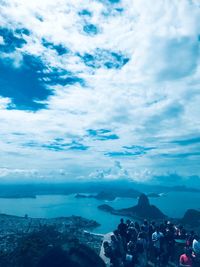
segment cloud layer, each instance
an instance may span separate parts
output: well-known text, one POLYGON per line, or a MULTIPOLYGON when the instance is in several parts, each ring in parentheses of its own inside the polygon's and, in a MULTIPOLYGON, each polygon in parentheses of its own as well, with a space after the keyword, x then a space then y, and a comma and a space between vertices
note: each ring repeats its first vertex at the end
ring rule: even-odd
MULTIPOLYGON (((121 162, 123 171, 115 174, 116 178, 127 176, 133 179, 146 181, 154 176, 161 176, 170 173, 177 173, 181 176, 200 175, 199 165, 200 157, 200 126, 199 111, 200 95, 199 88, 200 66, 199 62, 200 24, 200 5, 194 0, 154 1, 154 5, 145 0, 99 0, 91 1, 45 0, 41 1, 9 0, 1 1, 0 28, 0 96, 1 164, 0 175, 3 180, 29 178, 28 173, 39 180, 56 178, 63 180, 87 178, 93 177, 97 170, 109 169, 116 162, 121 162)), ((108 174, 101 177, 106 179, 114 175, 108 174)))

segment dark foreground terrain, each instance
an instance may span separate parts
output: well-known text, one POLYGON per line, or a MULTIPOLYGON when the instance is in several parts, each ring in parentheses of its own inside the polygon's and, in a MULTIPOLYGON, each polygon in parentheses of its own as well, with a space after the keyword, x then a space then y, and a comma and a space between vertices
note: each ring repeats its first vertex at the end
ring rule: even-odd
POLYGON ((38 219, 34 218, 12 216, 1 214, 0 217, 0 266, 5 267, 34 267, 69 266, 77 267, 81 266, 85 267, 94 266, 104 266, 104 262, 98 257, 102 241, 102 236, 94 235, 84 230, 91 230, 99 225, 95 221, 73 216, 64 218, 64 217, 52 219, 38 219))

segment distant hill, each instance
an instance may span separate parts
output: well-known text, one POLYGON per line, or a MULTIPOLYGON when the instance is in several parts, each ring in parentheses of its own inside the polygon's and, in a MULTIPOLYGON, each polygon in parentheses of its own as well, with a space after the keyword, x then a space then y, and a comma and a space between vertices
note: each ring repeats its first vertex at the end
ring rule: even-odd
POLYGON ((108 205, 100 205, 98 208, 107 212, 109 212, 113 214, 124 216, 134 217, 144 219, 142 218, 151 219, 163 219, 167 217, 167 216, 160 211, 156 206, 152 205, 150 205, 148 197, 144 194, 141 194, 138 201, 138 204, 135 206, 128 208, 116 210, 111 207, 108 205))
POLYGON ((122 209, 118 211, 121 213, 122 213, 127 216, 132 216, 132 217, 136 216, 141 218, 154 219, 163 219, 167 217, 155 206, 154 205, 150 205, 148 198, 145 194, 141 194, 137 205, 130 208, 122 209))
POLYGON ((98 209, 112 213, 116 212, 115 211, 115 209, 110 206, 106 204, 104 204, 99 206, 98 205, 98 209))
POLYGON ((136 198, 140 196, 141 194, 142 193, 134 189, 119 189, 117 190, 105 190, 100 192, 95 195, 94 195, 76 194, 75 198, 95 198, 101 200, 109 200, 111 201, 117 198, 117 197, 126 198, 136 198))
POLYGON ((137 183, 133 181, 118 179, 120 180, 109 181, 111 180, 95 181, 88 181, 86 180, 73 182, 73 181, 66 183, 58 183, 24 184, 0 184, 0 198, 33 198, 39 195, 64 195, 80 193, 83 194, 94 194, 98 195, 97 199, 113 199, 117 197, 128 197, 133 198, 138 197, 143 192, 152 193, 156 194, 172 192, 188 192, 199 193, 200 189, 196 188, 188 187, 180 185, 181 186, 168 186, 149 184, 137 183), (108 196, 105 198, 105 194, 108 196))
POLYGON ((187 210, 182 219, 180 220, 182 224, 188 225, 194 227, 199 227, 200 225, 200 211, 192 209, 188 209, 190 210, 187 210))

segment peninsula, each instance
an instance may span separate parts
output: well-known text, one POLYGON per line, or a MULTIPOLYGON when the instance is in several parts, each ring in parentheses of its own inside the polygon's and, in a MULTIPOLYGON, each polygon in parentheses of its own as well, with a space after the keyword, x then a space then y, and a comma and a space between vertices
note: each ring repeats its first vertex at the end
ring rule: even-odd
POLYGON ((129 208, 119 209, 117 210, 113 208, 106 204, 98 206, 98 208, 107 212, 117 215, 124 216, 141 219, 157 219, 155 220, 164 219, 168 217, 154 205, 150 205, 148 198, 145 194, 141 194, 139 198, 138 203, 137 205, 129 208))

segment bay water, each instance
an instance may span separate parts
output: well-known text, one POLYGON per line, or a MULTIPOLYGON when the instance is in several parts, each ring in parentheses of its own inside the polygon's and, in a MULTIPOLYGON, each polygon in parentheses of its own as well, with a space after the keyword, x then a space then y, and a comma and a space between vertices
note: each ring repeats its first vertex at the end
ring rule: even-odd
MULTIPOLYGON (((26 214, 31 217, 42 218, 49 218, 75 215, 95 220, 102 225, 94 230, 96 233, 106 233, 115 229, 119 223, 120 217, 115 215, 113 215, 98 209, 97 207, 103 204, 107 204, 117 209, 126 208, 136 205, 138 200, 130 198, 118 198, 113 201, 98 200, 93 198, 75 198, 74 194, 70 195, 40 195, 35 198, 20 198, 16 199, 12 198, 0 198, 0 213, 3 213, 11 215, 23 216, 26 214)), ((191 208, 200 210, 200 193, 187 192, 171 192, 158 198, 150 198, 150 203, 157 206, 164 213, 170 217, 175 218, 181 218, 184 214, 186 210, 191 208)))

